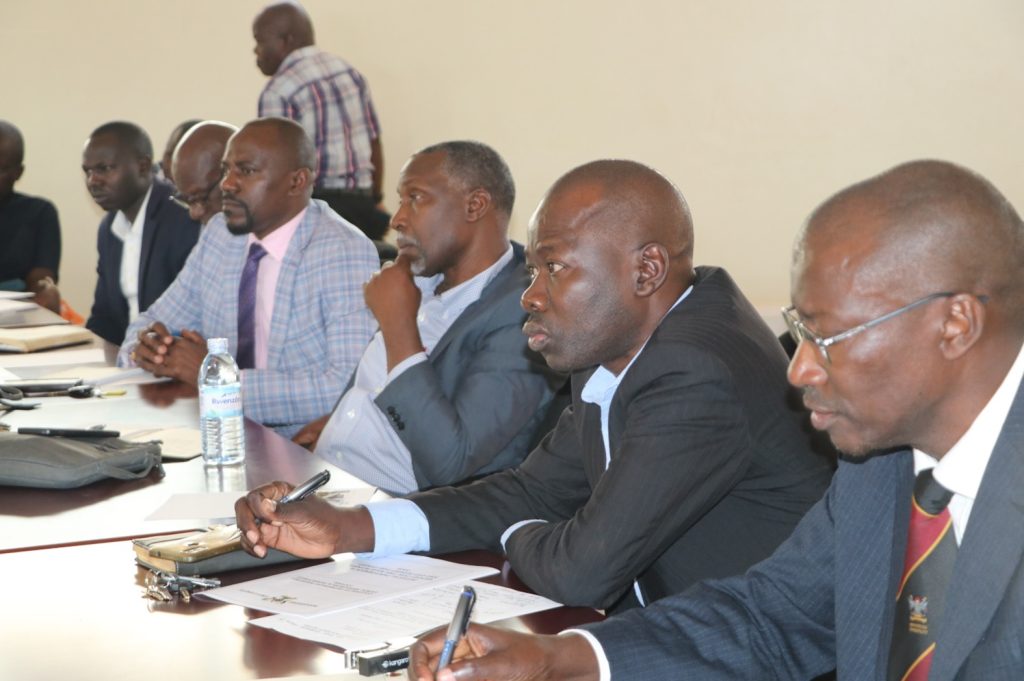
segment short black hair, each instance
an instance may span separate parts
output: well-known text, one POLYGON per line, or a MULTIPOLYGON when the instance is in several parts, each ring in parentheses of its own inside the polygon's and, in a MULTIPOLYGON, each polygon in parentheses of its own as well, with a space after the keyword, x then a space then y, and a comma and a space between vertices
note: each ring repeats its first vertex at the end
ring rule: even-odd
POLYGON ((147 133, 139 126, 133 123, 124 121, 112 121, 99 126, 91 133, 90 138, 94 138, 103 135, 112 135, 125 147, 134 151, 139 158, 153 158, 153 149, 151 141, 147 133))
POLYGON ((14 143, 16 161, 20 166, 24 160, 24 139, 19 129, 13 124, 5 120, 0 120, 0 141, 5 140, 9 140, 14 143))
POLYGON ((443 165, 445 173, 462 183, 469 190, 482 187, 490 194, 493 207, 507 216, 511 214, 515 199, 515 185, 509 168, 502 157, 492 148, 480 142, 468 140, 459 140, 443 142, 429 146, 419 151, 416 155, 441 152, 446 155, 443 165))

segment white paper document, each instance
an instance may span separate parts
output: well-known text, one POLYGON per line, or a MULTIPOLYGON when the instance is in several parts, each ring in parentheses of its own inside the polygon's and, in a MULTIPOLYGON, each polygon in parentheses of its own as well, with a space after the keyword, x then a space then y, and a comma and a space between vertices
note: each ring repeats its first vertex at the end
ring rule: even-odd
POLYGON ((32 298, 35 294, 29 291, 10 291, 2 290, 0 293, 0 300, 20 300, 32 298))
MULTIPOLYGON (((241 606, 278 614, 300 615, 306 617, 375 604, 405 594, 409 594, 444 585, 463 584, 471 580, 497 573, 497 569, 481 566, 469 566, 421 556, 404 555, 378 558, 337 558, 331 562, 202 592, 204 596, 241 606)), ((455 606, 449 603, 449 611, 455 606)))
POLYGON ((0 298, 0 315, 9 313, 25 311, 34 309, 38 306, 34 302, 26 300, 15 300, 8 298, 0 298))
MULTIPOLYGON (((395 639, 415 637, 429 630, 449 623, 464 582, 437 587, 370 605, 313 617, 301 617, 290 615, 277 615, 251 620, 252 624, 304 639, 338 646, 347 650, 364 650, 395 642, 395 639)), ((470 583, 476 591, 477 597, 471 621, 487 623, 559 607, 559 603, 546 598, 496 585, 475 581, 470 583)))
POLYGON ((87 366, 79 366, 65 367, 48 374, 45 378, 81 378, 84 383, 96 386, 117 385, 132 385, 166 381, 170 379, 156 377, 149 372, 141 368, 124 368, 89 365, 87 366))
MULTIPOLYGON (((167 501, 154 511, 146 520, 222 519, 235 519, 234 504, 245 492, 230 491, 226 492, 183 493, 170 496, 167 501)), ((368 503, 376 489, 372 487, 343 490, 322 490, 316 494, 336 506, 354 506, 368 503)))

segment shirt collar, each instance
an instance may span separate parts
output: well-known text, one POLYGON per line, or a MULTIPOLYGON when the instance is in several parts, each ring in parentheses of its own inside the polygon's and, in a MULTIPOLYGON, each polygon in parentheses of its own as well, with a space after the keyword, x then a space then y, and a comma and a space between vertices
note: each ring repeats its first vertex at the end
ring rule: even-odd
POLYGON ((443 280, 444 274, 440 273, 429 277, 414 277, 414 281, 420 289, 424 299, 436 298, 443 302, 446 307, 455 307, 462 304, 463 308, 478 298, 481 290, 512 260, 513 250, 510 244, 506 251, 489 267, 463 282, 439 294, 435 294, 436 289, 443 280))
POLYGON ((152 183, 147 190, 139 209, 133 222, 129 222, 123 210, 118 210, 111 224, 111 230, 113 234, 123 241, 128 237, 130 233, 136 233, 144 225, 149 202, 153 187, 152 183))
POLYGON ((300 60, 317 52, 315 44, 294 50, 285 57, 275 74, 278 75, 284 72, 300 60))
MULTIPOLYGON (((615 391, 624 378, 628 371, 642 353, 650 339, 650 335, 645 341, 639 352, 636 353, 624 369, 617 376, 603 366, 599 365, 584 386, 581 392, 581 399, 586 402, 597 404, 608 404, 615 391)), ((673 304, 671 308, 666 312, 661 321, 685 299, 689 296, 693 289, 693 285, 690 285, 673 304)))
POLYGON ((1024 376, 1024 347, 1023 345, 1013 365, 994 394, 967 430, 946 454, 938 461, 932 456, 917 449, 913 449, 915 474, 933 467, 935 479, 944 487, 954 493, 971 499, 975 499, 991 455, 1024 376))
POLYGON ((262 239, 258 239, 251 232, 248 236, 247 247, 258 242, 266 251, 268 255, 279 261, 283 261, 291 240, 297 230, 299 225, 306 214, 307 208, 304 208, 291 219, 268 234, 262 239))

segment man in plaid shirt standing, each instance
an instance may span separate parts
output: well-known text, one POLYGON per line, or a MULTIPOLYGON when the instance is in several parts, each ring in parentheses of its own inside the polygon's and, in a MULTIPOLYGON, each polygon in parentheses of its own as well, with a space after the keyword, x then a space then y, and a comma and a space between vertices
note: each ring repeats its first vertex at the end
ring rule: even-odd
POLYGON ((260 117, 279 116, 292 119, 301 124, 315 144, 318 154, 317 178, 313 197, 324 200, 337 212, 364 231, 371 239, 379 240, 387 230, 390 216, 380 208, 383 165, 379 126, 366 79, 342 58, 321 51, 314 44, 314 32, 310 18, 302 7, 292 2, 267 6, 254 20, 253 29, 258 68, 270 78, 260 96, 258 111, 260 117))

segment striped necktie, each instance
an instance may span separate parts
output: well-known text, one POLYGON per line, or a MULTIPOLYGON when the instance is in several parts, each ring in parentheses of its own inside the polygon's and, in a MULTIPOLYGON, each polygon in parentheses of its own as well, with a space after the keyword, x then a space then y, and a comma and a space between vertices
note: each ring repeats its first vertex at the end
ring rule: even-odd
POLYGON ((935 648, 936 634, 942 620, 947 588, 956 558, 957 547, 950 514, 947 506, 953 494, 937 483, 930 469, 918 474, 914 488, 904 568, 897 594, 894 627, 888 669, 888 681, 927 681, 935 648))
POLYGON ((240 369, 250 369, 255 367, 255 313, 257 280, 260 260, 268 253, 259 243, 253 243, 249 249, 247 259, 241 275, 238 297, 238 345, 236 361, 240 369))

